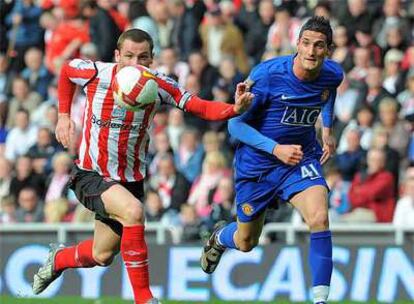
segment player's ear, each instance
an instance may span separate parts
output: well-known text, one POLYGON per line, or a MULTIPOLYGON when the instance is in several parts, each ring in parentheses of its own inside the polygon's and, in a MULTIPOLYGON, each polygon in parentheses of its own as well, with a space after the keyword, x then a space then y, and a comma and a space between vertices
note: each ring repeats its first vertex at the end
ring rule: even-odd
POLYGON ((120 57, 120 51, 117 49, 115 49, 114 54, 115 58, 115 62, 118 63, 119 63, 120 57))

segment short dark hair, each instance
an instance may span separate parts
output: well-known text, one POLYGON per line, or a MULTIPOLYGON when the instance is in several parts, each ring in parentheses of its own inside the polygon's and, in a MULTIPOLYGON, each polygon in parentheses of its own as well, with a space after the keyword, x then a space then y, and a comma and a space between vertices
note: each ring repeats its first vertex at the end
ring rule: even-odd
POLYGON ((332 37, 333 35, 331 26, 329 20, 321 16, 312 16, 302 27, 300 31, 299 38, 299 40, 302 36, 304 31, 308 31, 306 30, 312 31, 319 32, 323 34, 327 37, 327 43, 328 47, 331 47, 332 43, 332 37))
POLYGON ((127 40, 131 40, 137 43, 145 42, 146 41, 149 43, 150 47, 151 55, 153 52, 154 45, 153 40, 149 34, 147 32, 140 29, 129 29, 121 34, 117 42, 117 49, 120 50, 124 41, 127 40))

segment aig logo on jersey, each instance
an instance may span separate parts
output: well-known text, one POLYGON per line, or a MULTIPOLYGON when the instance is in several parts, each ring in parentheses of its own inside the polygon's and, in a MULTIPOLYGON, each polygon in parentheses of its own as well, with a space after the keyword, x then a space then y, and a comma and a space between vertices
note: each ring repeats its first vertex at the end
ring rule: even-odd
POLYGON ((304 107, 290 106, 286 106, 281 122, 286 125, 305 126, 314 126, 315 122, 316 122, 320 112, 320 107, 304 107))

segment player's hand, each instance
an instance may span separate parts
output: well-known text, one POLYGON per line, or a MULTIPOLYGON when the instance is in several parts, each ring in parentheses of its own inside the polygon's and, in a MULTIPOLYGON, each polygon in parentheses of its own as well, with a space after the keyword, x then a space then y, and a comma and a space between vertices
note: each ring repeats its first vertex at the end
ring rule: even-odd
POLYGON ((335 137, 329 134, 324 134, 322 135, 323 149, 323 153, 321 158, 320 159, 321 164, 323 164, 327 162, 335 153, 336 147, 336 142, 335 137))
POLYGON ((65 148, 68 148, 72 138, 74 138, 75 132, 75 124, 73 120, 71 120, 69 114, 59 114, 59 116, 55 132, 57 141, 61 143, 65 148))
POLYGON ((273 155, 274 155, 280 160, 284 163, 288 165, 296 165, 302 160, 303 156, 302 147, 299 145, 285 145, 277 144, 274 149, 273 151, 273 155))
POLYGON ((238 114, 240 114, 246 111, 250 106, 253 100, 254 96, 255 95, 251 93, 247 90, 249 89, 247 84, 243 82, 238 84, 236 89, 234 111, 238 114))

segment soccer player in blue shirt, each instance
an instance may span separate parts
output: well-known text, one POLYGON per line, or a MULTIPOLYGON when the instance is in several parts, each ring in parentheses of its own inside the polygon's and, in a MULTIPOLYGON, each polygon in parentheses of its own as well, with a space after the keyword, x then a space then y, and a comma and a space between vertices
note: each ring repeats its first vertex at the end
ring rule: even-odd
POLYGON ((313 281, 313 289, 314 303, 326 303, 328 296, 332 270, 332 243, 329 229, 327 197, 328 189, 326 182, 322 175, 321 165, 335 152, 335 141, 332 134, 333 108, 337 88, 343 79, 343 71, 339 64, 327 58, 332 44, 332 30, 328 20, 321 17, 315 16, 308 20, 301 29, 297 44, 297 51, 295 55, 279 57, 264 62, 255 67, 246 82, 246 89, 250 88, 254 96, 252 107, 244 114, 229 121, 229 133, 240 141, 235 154, 235 180, 237 211, 237 222, 216 228, 203 250, 201 261, 202 269, 208 273, 213 273, 226 247, 246 252, 252 250, 257 244, 262 230, 266 208, 275 202, 277 197, 292 204, 302 215, 311 232, 309 260, 313 281), (323 129, 322 134, 323 148, 317 143, 315 124, 320 113, 322 113, 323 129))

